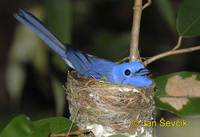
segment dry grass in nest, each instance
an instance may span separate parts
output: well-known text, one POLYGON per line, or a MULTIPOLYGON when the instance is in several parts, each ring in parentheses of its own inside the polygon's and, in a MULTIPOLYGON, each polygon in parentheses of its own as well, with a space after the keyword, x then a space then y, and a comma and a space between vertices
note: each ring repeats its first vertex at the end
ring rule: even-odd
POLYGON ((76 122, 80 128, 85 129, 91 129, 96 136, 102 136, 112 135, 118 133, 125 133, 131 135, 136 134, 134 133, 141 134, 147 134, 143 131, 149 131, 153 130, 148 127, 144 127, 140 124, 141 125, 133 125, 132 121, 136 120, 140 123, 145 120, 152 120, 154 108, 154 102, 153 98, 154 94, 154 90, 152 86, 152 88, 137 88, 132 86, 112 84, 108 83, 104 81, 98 81, 92 78, 81 77, 74 73, 69 73, 68 77, 67 86, 67 98, 71 115, 71 117, 76 116, 76 122), (102 132, 101 135, 99 135, 99 132, 102 132))

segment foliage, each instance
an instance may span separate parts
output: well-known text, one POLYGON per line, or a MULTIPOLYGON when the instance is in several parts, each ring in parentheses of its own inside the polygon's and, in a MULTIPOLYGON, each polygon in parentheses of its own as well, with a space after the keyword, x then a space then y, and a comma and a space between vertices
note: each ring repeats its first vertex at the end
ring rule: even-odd
POLYGON ((200 23, 200 10, 199 6, 200 2, 199 0, 184 0, 182 4, 181 5, 180 9, 178 13, 177 22, 177 30, 180 36, 187 37, 197 36, 200 35, 200 27, 199 29, 200 23))
POLYGON ((172 6, 172 2, 169 0, 155 0, 156 3, 158 8, 164 19, 169 25, 172 29, 173 30, 175 30, 175 17, 174 10, 172 6))
POLYGON ((167 110, 167 111, 175 113, 182 116, 190 116, 199 115, 200 113, 200 109, 198 105, 200 102, 200 92, 199 94, 200 88, 200 73, 190 72, 185 71, 183 72, 179 72, 166 75, 160 76, 155 79, 155 82, 157 86, 155 100, 156 98, 156 104, 157 108, 167 110))
MULTIPOLYGON (((24 63, 30 63, 35 70, 36 70, 39 75, 44 77, 47 72, 49 67, 48 58, 48 54, 47 49, 41 41, 30 29, 23 25, 19 24, 16 29, 16 31, 9 55, 9 59, 8 66, 6 74, 6 82, 8 89, 9 95, 13 103, 14 104, 18 104, 22 96, 22 92, 24 88, 26 83, 27 75, 24 63)), ((44 21, 45 19, 45 15, 47 15, 48 25, 49 28, 52 28, 52 32, 58 35, 61 40, 68 43, 71 41, 71 12, 71 6, 70 1, 64 0, 60 2, 53 0, 50 1, 46 2, 46 10, 38 6, 37 5, 28 10, 35 15, 41 20, 44 21), (66 13, 67 14, 63 14, 63 12, 66 13)), ((52 85, 57 115, 62 115, 64 111, 65 100, 64 91, 61 84, 59 84, 60 87, 58 87, 58 83, 61 83, 54 75, 49 76, 52 85)), ((52 59, 52 63, 58 67, 60 71, 64 72, 66 70, 66 66, 62 60, 55 54, 52 59)), ((45 88, 45 84, 44 82, 43 88, 45 88)), ((48 94, 50 93, 45 93, 48 94)))
MULTIPOLYGON (((199 73, 191 72, 178 72, 176 73, 160 76, 156 78, 155 79, 156 86, 157 88, 156 101, 156 105, 159 109, 163 109, 177 114, 183 116, 194 115, 198 115, 200 114, 200 110, 198 106, 200 102, 200 97, 198 93, 200 90, 199 84, 200 85, 199 79, 200 75, 199 73)), ((199 27, 200 23, 200 9, 199 7, 200 1, 196 0, 184 0, 179 9, 176 23, 176 27, 178 32, 180 36, 185 37, 189 37, 196 36, 200 35, 200 31, 199 27)), ((168 14, 170 13, 169 11, 168 14)))
POLYGON ((49 137, 50 134, 57 133, 61 133, 70 131, 74 131, 78 129, 78 128, 76 125, 72 124, 72 122, 66 118, 62 117, 56 117, 38 120, 39 121, 31 121, 30 118, 24 115, 20 115, 12 119, 10 123, 6 126, 0 135, 0 137, 49 137))

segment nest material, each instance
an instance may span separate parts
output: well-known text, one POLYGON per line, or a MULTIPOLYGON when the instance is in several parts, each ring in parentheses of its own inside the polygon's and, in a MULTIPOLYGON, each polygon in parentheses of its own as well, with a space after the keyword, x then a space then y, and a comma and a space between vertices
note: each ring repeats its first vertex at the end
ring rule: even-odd
POLYGON ((92 78, 81 77, 74 73, 68 73, 67 90, 67 98, 71 115, 71 118, 76 117, 75 121, 80 128, 84 129, 88 129, 92 131, 95 136, 102 137, 117 134, 122 134, 136 136, 142 136, 149 137, 153 136, 152 127, 146 127, 142 125, 143 121, 147 120, 149 121, 153 119, 154 106, 154 102, 153 98, 154 94, 154 88, 137 88, 132 86, 112 84, 108 83, 104 81, 99 81, 92 78))

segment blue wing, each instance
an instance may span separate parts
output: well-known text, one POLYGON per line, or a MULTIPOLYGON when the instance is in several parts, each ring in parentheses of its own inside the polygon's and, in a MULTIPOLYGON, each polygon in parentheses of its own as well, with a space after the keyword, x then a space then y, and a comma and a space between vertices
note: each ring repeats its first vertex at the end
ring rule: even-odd
POLYGON ((20 9, 18 13, 14 15, 17 20, 26 25, 38 35, 47 45, 65 60, 68 65, 77 71, 81 74, 87 76, 92 76, 98 79, 100 79, 106 72, 110 71, 110 69, 114 63, 106 60, 100 59, 90 55, 85 54, 80 51, 70 50, 66 50, 66 49, 63 43, 61 42, 47 29, 40 20, 38 20, 35 16, 28 12, 20 9))
POLYGON ((74 50, 66 52, 67 57, 70 62, 75 62, 72 64, 80 74, 87 76, 91 76, 96 78, 97 79, 101 79, 103 75, 104 76, 110 75, 109 74, 112 69, 112 67, 116 65, 115 63, 110 61, 98 58, 84 53, 80 51, 74 51, 74 50))

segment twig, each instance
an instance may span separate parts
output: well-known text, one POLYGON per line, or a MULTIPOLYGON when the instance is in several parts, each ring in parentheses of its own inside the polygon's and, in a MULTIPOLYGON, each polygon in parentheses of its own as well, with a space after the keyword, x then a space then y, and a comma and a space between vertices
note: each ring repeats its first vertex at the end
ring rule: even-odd
MULTIPOLYGON (((119 64, 129 60, 129 57, 124 57, 124 58, 116 62, 117 63, 119 64)), ((142 61, 144 61, 148 59, 149 58, 151 57, 140 57, 142 61)))
POLYGON ((128 58, 130 57, 124 57, 124 58, 116 62, 117 63, 119 64, 124 62, 130 59, 128 58))
POLYGON ((180 48, 182 41, 182 37, 180 35, 178 39, 176 46, 171 50, 175 50, 179 48, 180 48))
POLYGON ((76 110, 78 111, 76 111, 74 116, 72 120, 72 122, 69 129, 67 133, 53 134, 50 135, 50 137, 68 137, 72 135, 74 135, 74 133, 80 133, 80 130, 79 130, 72 132, 71 131, 72 128, 74 123, 75 123, 75 122, 79 109, 76 110))
POLYGON ((74 124, 77 117, 77 115, 79 111, 79 109, 77 109, 74 116, 72 120, 72 122, 70 126, 69 130, 67 134, 67 137, 69 135, 73 126, 73 124, 74 124))
POLYGON ((152 4, 152 0, 148 0, 146 4, 144 4, 142 8, 143 10, 152 4))
POLYGON ((51 134, 51 136, 49 137, 63 137, 76 136, 74 135, 78 136, 91 132, 88 130, 78 130, 76 131, 68 133, 70 134, 66 133, 55 134, 51 134))
POLYGON ((142 5, 142 0, 135 0, 134 3, 133 11, 134 10, 133 16, 133 20, 131 32, 130 50, 130 56, 129 54, 130 60, 130 61, 139 59, 140 58, 138 46, 139 42, 139 38, 140 26, 142 11, 143 6, 142 5))
POLYGON ((176 50, 172 50, 165 52, 162 53, 154 56, 150 58, 143 62, 145 66, 146 66, 155 61, 159 59, 163 58, 167 56, 175 55, 185 53, 187 53, 200 50, 200 46, 194 46, 196 47, 187 48, 176 50))

